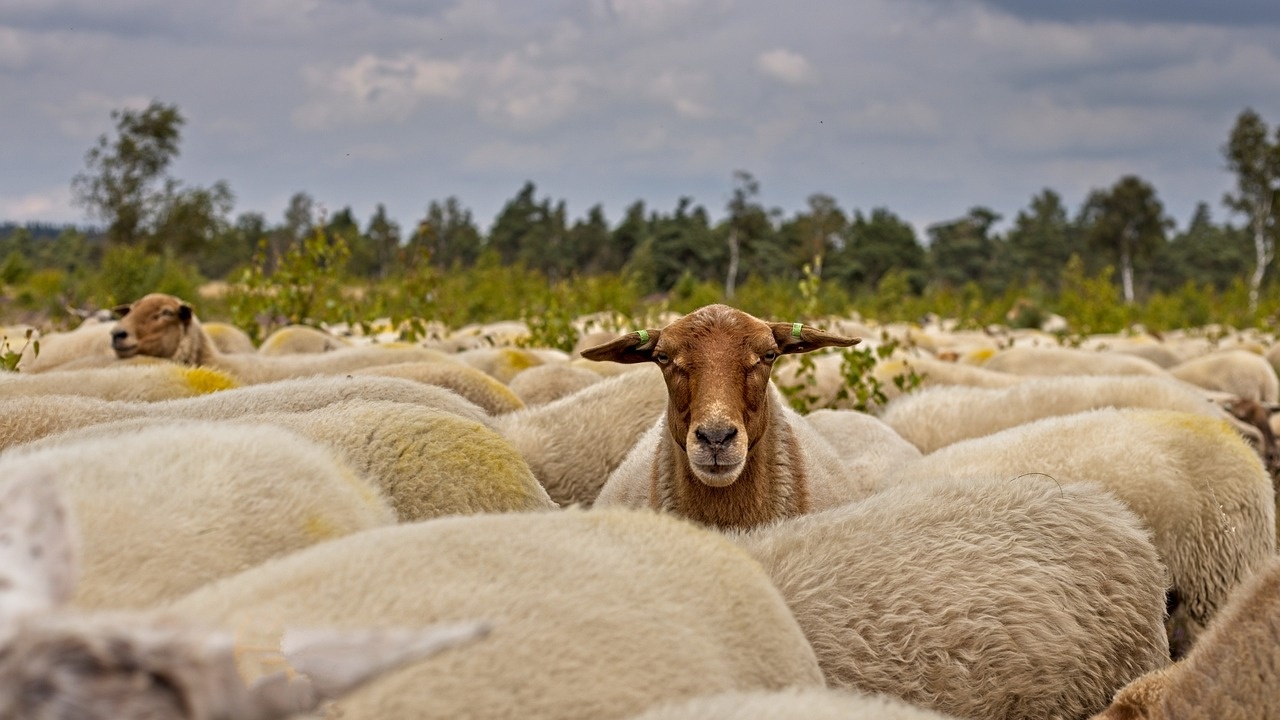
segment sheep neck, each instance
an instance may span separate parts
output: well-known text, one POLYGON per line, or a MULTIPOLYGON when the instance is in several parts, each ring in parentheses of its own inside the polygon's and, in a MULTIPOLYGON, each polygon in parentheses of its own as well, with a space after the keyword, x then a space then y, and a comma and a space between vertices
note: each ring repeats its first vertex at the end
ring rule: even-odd
POLYGON ((686 451, 672 440, 669 432, 664 432, 653 462, 650 491, 650 505, 696 521, 721 528, 747 528, 807 512, 809 504, 805 463, 791 426, 770 397, 769 418, 765 432, 751 445, 744 468, 736 481, 723 488, 710 487, 699 481, 692 471, 686 451))

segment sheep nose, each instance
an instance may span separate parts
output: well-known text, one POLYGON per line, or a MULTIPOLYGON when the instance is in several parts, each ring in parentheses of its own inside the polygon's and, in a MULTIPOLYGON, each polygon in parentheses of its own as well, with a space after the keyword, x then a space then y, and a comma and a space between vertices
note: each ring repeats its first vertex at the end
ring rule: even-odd
POLYGON ((128 331, 122 329, 112 330, 111 336, 113 342, 118 342, 126 339, 128 335, 128 331))
POLYGON ((710 446, 722 446, 726 444, 734 438, 738 431, 736 427, 730 426, 713 428, 700 427, 695 430, 695 435, 700 442, 710 446))

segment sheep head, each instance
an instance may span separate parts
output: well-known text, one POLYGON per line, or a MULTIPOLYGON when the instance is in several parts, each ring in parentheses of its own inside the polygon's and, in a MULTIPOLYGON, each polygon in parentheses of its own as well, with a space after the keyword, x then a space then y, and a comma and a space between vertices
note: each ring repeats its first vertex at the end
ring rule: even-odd
POLYGON ((173 358, 177 353, 181 344, 195 317, 192 307, 175 296, 157 293, 147 295, 131 304, 118 306, 113 310, 121 317, 112 331, 112 346, 117 356, 122 359, 139 355, 162 358, 173 358))
POLYGON ((673 441, 687 454, 690 469, 700 482, 712 487, 725 487, 736 481, 744 468, 753 443, 767 431, 769 420, 769 379, 775 361, 780 355, 806 352, 825 347, 849 347, 861 340, 839 336, 797 323, 770 323, 725 305, 711 305, 698 309, 663 328, 633 332, 610 342, 581 352, 584 358, 625 363, 654 362, 662 369, 668 390, 667 423, 673 441))
POLYGON ((285 631, 278 655, 283 670, 247 684, 238 670, 237 657, 256 650, 237 647, 231 634, 199 628, 186 619, 154 613, 80 614, 62 608, 74 591, 75 553, 68 512, 57 494, 54 478, 28 472, 0 485, 0 720, 276 720, 311 711, 327 699, 336 698, 393 669, 487 634, 489 626, 476 622, 408 629, 285 631))

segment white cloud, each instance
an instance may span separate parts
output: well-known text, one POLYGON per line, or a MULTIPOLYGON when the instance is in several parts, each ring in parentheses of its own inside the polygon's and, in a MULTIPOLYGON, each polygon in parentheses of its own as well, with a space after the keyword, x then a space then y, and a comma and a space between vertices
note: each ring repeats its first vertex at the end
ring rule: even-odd
POLYGON ((151 98, 139 95, 118 97, 90 91, 80 91, 69 100, 56 104, 43 104, 42 109, 44 114, 54 122, 61 134, 70 139, 77 141, 93 140, 104 134, 110 135, 114 129, 110 116, 112 111, 121 110, 143 110, 151 103, 151 98))
POLYGON ((528 173, 546 170, 554 166, 558 153, 545 145, 504 141, 480 144, 467 153, 463 163, 465 168, 472 171, 493 171, 503 173, 528 173))
POLYGON ((20 32, 8 27, 0 26, 0 69, 18 70, 28 62, 30 51, 29 44, 20 32))
POLYGON ((16 219, 26 222, 70 223, 83 221, 83 213, 72 205, 69 185, 53 188, 12 197, 0 196, 0 218, 16 219))
POLYGON ((314 97, 293 113, 293 121, 298 127, 314 130, 349 125, 364 125, 386 123, 401 124, 425 101, 432 98, 447 98, 456 94, 465 70, 458 63, 427 59, 408 54, 386 59, 367 53, 349 65, 334 69, 314 67, 304 69, 304 79, 314 97))
POLYGON ((714 112, 708 101, 712 100, 712 94, 710 90, 710 79, 705 73, 693 73, 665 70, 652 79, 648 86, 648 94, 659 102, 673 109, 682 117, 699 120, 711 117, 714 112))
POLYGON ((812 80, 814 73, 812 66, 803 55, 781 48, 760 53, 756 59, 756 67, 763 74, 771 78, 790 85, 802 85, 812 80))

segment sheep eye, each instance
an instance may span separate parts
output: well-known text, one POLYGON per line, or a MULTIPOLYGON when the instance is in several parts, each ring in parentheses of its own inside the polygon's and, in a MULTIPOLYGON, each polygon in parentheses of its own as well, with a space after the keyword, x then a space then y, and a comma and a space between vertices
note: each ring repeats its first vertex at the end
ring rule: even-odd
POLYGON ((772 350, 767 352, 762 356, 762 361, 771 363, 776 360, 778 356, 777 352, 772 350))
POLYGON ((659 363, 665 365, 670 362, 670 357, 665 353, 659 352, 654 354, 654 359, 659 363))

